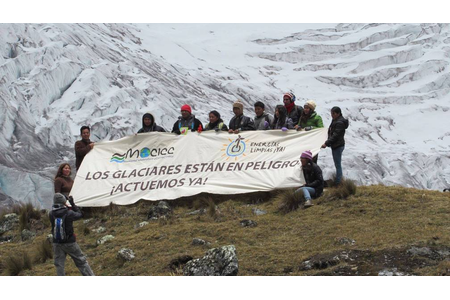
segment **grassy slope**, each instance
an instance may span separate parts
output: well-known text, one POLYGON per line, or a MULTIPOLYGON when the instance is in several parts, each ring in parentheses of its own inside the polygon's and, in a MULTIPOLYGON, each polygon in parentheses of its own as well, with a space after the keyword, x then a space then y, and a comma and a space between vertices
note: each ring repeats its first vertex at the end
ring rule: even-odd
MULTIPOLYGON (((313 255, 347 249, 378 250, 432 243, 450 247, 450 193, 417 190, 399 187, 372 186, 358 187, 357 194, 345 200, 328 201, 319 198, 311 209, 300 209, 285 215, 278 212, 279 201, 271 200, 256 204, 248 204, 256 201, 253 194, 219 202, 218 213, 187 217, 186 213, 194 209, 188 205, 177 205, 174 210, 174 216, 167 220, 153 221, 143 228, 135 229, 136 224, 145 220, 151 202, 143 202, 131 207, 115 207, 106 213, 92 212, 94 216, 88 224, 78 221, 75 230, 78 234, 78 241, 96 275, 180 275, 182 270, 172 270, 167 267, 172 259, 182 255, 189 255, 195 258, 201 257, 208 248, 234 244, 237 250, 239 262, 239 275, 283 275, 289 270, 289 275, 300 275, 313 274, 318 271, 299 272, 298 268, 302 261, 313 255), (124 247, 133 249, 137 258, 131 262, 121 263, 115 258, 117 251, 124 247), (258 226, 253 228, 242 228, 239 223, 243 218, 258 221, 258 226), (115 239, 103 245, 95 246, 96 240, 107 234, 115 235, 115 239), (356 239, 356 245, 339 245, 335 240, 341 237, 356 239), (201 238, 212 243, 209 247, 191 245, 193 238, 201 238), (266 210, 267 215, 255 216, 251 210, 256 207, 266 210), (107 231, 99 235, 91 230, 104 225, 107 231), (83 234, 86 225, 91 231, 87 236, 83 234)), ((24 250, 34 255, 36 248, 50 230, 39 234, 33 241, 4 243, 0 245, 0 259, 3 263, 2 274, 6 274, 4 260, 12 253, 24 250)), ((33 269, 23 271, 21 275, 55 275, 55 269, 51 260, 33 265, 33 269)), ((444 261, 437 266, 420 269, 419 274, 438 274, 450 264, 444 261)), ((70 257, 66 263, 66 275, 80 275, 70 257)))

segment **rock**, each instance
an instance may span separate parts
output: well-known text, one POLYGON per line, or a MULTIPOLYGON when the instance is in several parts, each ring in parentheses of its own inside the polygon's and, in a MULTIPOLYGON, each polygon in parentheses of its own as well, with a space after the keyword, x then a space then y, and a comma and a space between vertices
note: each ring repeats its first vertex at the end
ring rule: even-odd
POLYGON ((185 214, 188 215, 201 215, 206 213, 206 209, 202 208, 203 209, 196 210, 185 214))
POLYGON ((19 218, 17 214, 13 213, 5 215, 4 215, 0 222, 0 235, 1 235, 8 231, 13 229, 15 226, 15 225, 19 223, 19 218))
POLYGON ((106 243, 106 242, 111 240, 115 238, 114 237, 113 235, 107 235, 97 240, 97 245, 100 245, 106 243))
POLYGON ((117 258, 122 260, 125 261, 130 261, 134 259, 135 258, 135 254, 134 254, 133 250, 127 248, 123 248, 119 250, 117 254, 117 258))
POLYGON ((148 220, 156 220, 164 216, 165 217, 169 216, 172 212, 172 210, 166 201, 160 201, 157 205, 152 207, 150 210, 148 214, 148 220))
POLYGON ((96 229, 91 230, 95 232, 98 233, 102 233, 106 232, 106 228, 102 226, 101 226, 96 229))
POLYGON ((46 240, 50 242, 51 244, 53 241, 53 235, 52 234, 48 234, 46 237, 46 240))
POLYGON ((263 215, 267 214, 267 212, 263 210, 257 208, 253 208, 252 210, 253 214, 255 214, 257 216, 263 215))
POLYGON ((35 233, 26 229, 24 229, 23 231, 22 229, 21 235, 22 241, 26 241, 34 238, 36 235, 35 233))
POLYGON ((0 236, 0 244, 10 242, 13 238, 13 236, 0 236))
POLYGON ((315 256, 314 256, 309 259, 302 262, 299 268, 300 271, 305 271, 313 269, 317 269, 319 270, 334 266, 340 263, 341 259, 338 255, 328 254, 320 254, 315 256))
POLYGON ((141 228, 149 224, 150 223, 146 221, 142 221, 144 222, 139 223, 133 227, 136 229, 137 228, 141 228))
POLYGON ((240 225, 243 227, 255 227, 257 226, 257 222, 256 222, 252 220, 242 220, 241 222, 240 220, 240 225))
POLYGON ((194 258, 191 256, 187 255, 183 255, 171 260, 168 266, 171 270, 175 270, 183 266, 189 261, 190 261, 194 258))
POLYGON ((194 259, 188 262, 183 269, 183 274, 186 276, 234 276, 238 274, 238 260, 236 252, 236 249, 234 245, 230 245, 222 247, 211 249, 206 252, 204 257, 198 259, 194 259))
POLYGON ((91 222, 93 220, 91 219, 85 219, 87 220, 83 220, 83 224, 87 224, 91 222))
POLYGON ((192 242, 192 245, 198 246, 205 245, 209 245, 210 243, 205 241, 205 240, 198 238, 194 238, 192 242))
POLYGON ((430 256, 434 253, 433 252, 430 248, 426 247, 419 248, 417 247, 411 247, 408 251, 407 249, 407 253, 414 256, 430 256))
POLYGON ((350 238, 344 237, 340 237, 342 238, 337 238, 335 239, 336 243, 343 245, 355 245, 356 241, 350 238))
POLYGON ((378 276, 405 276, 405 274, 401 272, 398 272, 397 268, 393 268, 391 269, 387 269, 381 270, 378 274, 378 276))

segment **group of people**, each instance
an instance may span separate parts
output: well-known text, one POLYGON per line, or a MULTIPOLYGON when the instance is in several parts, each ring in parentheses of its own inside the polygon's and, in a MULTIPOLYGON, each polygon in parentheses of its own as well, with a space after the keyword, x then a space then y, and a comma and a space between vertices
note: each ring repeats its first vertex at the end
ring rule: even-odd
MULTIPOLYGON (((265 105, 260 100, 254 104, 254 118, 244 115, 244 106, 242 102, 238 100, 233 105, 233 111, 234 115, 227 126, 218 111, 214 110, 209 113, 209 121, 204 127, 200 120, 195 117, 190 106, 186 104, 181 107, 181 115, 174 124, 171 132, 178 134, 185 134, 189 131, 206 131, 210 130, 221 131, 227 131, 230 133, 238 133, 243 131, 256 130, 266 130, 279 129, 286 131, 291 129, 300 130, 310 130, 314 128, 323 128, 322 118, 316 113, 316 103, 312 100, 306 101, 303 107, 295 105, 296 96, 292 93, 286 93, 283 97, 283 101, 284 105, 277 105, 273 116, 269 115, 265 110, 265 105)), ((165 132, 165 129, 156 124, 154 116, 150 113, 145 113, 142 118, 142 127, 137 133, 154 132, 165 132)))
MULTIPOLYGON (((186 104, 181 107, 181 115, 173 125, 172 133, 181 134, 187 134, 190 130, 199 132, 211 130, 227 132, 233 134, 251 130, 303 130, 307 131, 324 127, 321 116, 316 113, 316 103, 312 100, 307 100, 303 106, 295 105, 296 96, 292 93, 286 93, 283 97, 283 105, 277 105, 273 117, 266 112, 264 103, 259 101, 254 104, 255 117, 244 116, 244 104, 239 100, 233 103, 233 111, 234 115, 227 126, 221 117, 220 113, 214 110, 209 113, 209 121, 205 126, 192 113, 192 108, 186 104)), ((58 275, 64 275, 64 263, 66 254, 70 255, 83 275, 94 275, 87 262, 86 258, 77 244, 72 222, 82 217, 82 212, 74 203, 69 195, 74 182, 71 176, 72 171, 70 164, 64 163, 59 166, 54 182, 55 194, 50 218, 52 225, 52 233, 58 228, 58 220, 64 219, 67 236, 64 240, 58 239, 54 233, 53 244, 55 256, 55 264, 58 275), (72 207, 65 205, 68 200, 72 207)), ((330 147, 336 169, 335 185, 341 184, 342 176, 341 158, 345 145, 344 135, 349 123, 342 115, 342 110, 338 107, 332 107, 331 112, 332 121, 328 130, 328 138, 321 147, 323 148, 330 147)), ((305 179, 305 184, 296 190, 295 194, 303 194, 306 208, 312 206, 312 199, 319 197, 323 193, 324 183, 321 169, 317 164, 317 155, 313 157, 311 151, 306 151, 301 154, 302 171, 305 179)), ((80 167, 85 156, 93 149, 95 144, 90 140, 90 129, 87 125, 80 128, 81 139, 75 143, 76 171, 80 167)), ((145 113, 142 118, 142 128, 136 133, 157 132, 167 132, 164 128, 156 124, 154 116, 150 113, 145 113)))

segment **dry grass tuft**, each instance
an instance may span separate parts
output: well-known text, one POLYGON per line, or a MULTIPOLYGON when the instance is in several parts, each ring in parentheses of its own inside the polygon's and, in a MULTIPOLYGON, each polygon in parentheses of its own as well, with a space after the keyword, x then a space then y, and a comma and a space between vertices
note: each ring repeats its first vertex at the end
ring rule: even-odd
POLYGON ((302 194, 294 194, 294 193, 296 189, 286 189, 278 193, 275 197, 275 201, 280 203, 278 207, 279 211, 284 214, 297 210, 300 206, 305 200, 302 194))
POLYGON ((20 274, 23 270, 27 269, 31 270, 32 268, 32 263, 30 257, 26 251, 20 253, 9 256, 6 260, 6 268, 8 275, 12 276, 16 276, 20 274))
POLYGON ((351 180, 347 179, 342 179, 341 183, 337 186, 328 189, 328 192, 326 193, 325 200, 331 201, 336 200, 341 200, 346 199, 352 195, 356 195, 357 188, 356 184, 351 180))
POLYGON ((24 229, 26 229, 30 230, 31 227, 30 224, 31 219, 40 220, 41 218, 41 214, 39 210, 35 209, 31 203, 26 203, 28 204, 23 204, 19 206, 19 208, 15 207, 14 210, 18 210, 20 232, 24 229))
POLYGON ((46 259, 51 259, 53 258, 53 254, 52 245, 50 241, 46 239, 44 239, 37 245, 36 250, 35 262, 38 263, 44 263, 48 260, 46 259))

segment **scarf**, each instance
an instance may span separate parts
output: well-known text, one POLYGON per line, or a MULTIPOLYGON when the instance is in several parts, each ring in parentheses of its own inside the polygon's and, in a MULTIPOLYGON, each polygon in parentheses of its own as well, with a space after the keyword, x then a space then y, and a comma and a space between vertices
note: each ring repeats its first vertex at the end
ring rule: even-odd
POLYGON ((287 105, 285 105, 285 106, 287 110, 288 114, 293 110, 295 106, 295 102, 293 102, 287 105))

